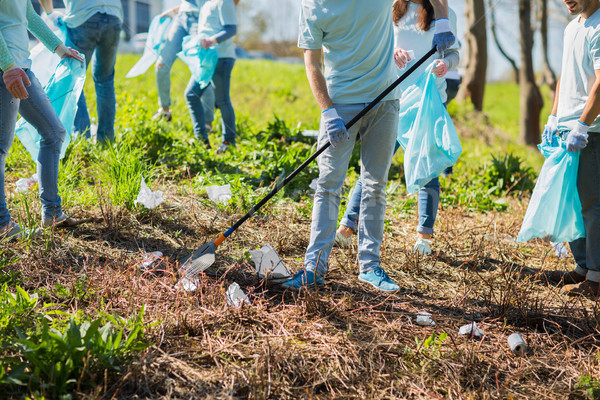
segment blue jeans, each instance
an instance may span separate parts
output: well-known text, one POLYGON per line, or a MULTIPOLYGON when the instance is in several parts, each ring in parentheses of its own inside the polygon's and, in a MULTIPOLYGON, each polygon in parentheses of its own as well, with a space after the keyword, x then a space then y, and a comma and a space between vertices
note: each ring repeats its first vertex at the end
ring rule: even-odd
MULTIPOLYGON (((114 141, 114 125, 116 110, 116 103, 114 83, 114 66, 116 61, 121 25, 120 20, 115 16, 102 13, 96 13, 81 25, 75 28, 67 28, 67 37, 66 44, 84 54, 87 68, 94 53, 94 60, 92 64, 92 74, 96 91, 98 123, 97 138, 98 142, 114 141)), ((90 136, 90 119, 85 98, 83 91, 78 102, 78 107, 74 122, 74 130, 84 134, 88 139, 90 136)))
POLYGON ((158 51, 158 58, 155 65, 156 73, 156 81, 160 107, 171 107, 170 89, 171 85, 170 73, 172 66, 176 59, 178 54, 182 49, 183 38, 197 31, 198 16, 198 12, 179 12, 176 16, 171 24, 168 32, 158 51))
MULTIPOLYGON (((418 221, 417 231, 424 234, 432 235, 434 232, 433 228, 436 218, 439 204, 440 190, 439 178, 435 177, 422 188, 418 192, 418 221)), ((344 215, 341 221, 341 225, 352 228, 356 232, 358 228, 358 223, 360 211, 362 192, 362 174, 354 188, 351 195, 344 215)), ((397 141, 394 150, 394 155, 400 145, 397 141)))
MULTIPOLYGON (((380 265, 380 250, 383 234, 386 202, 385 195, 388 173, 392 158, 393 148, 397 133, 399 104, 397 100, 379 103, 356 123, 350 130, 350 140, 339 143, 335 147, 331 146, 318 157, 319 175, 313 206, 310 241, 305 256, 304 265, 307 270, 315 272, 319 276, 325 275, 328 269, 328 260, 334 240, 341 197, 341 191, 346 175, 350 158, 358 135, 361 139, 361 172, 363 184, 362 201, 360 207, 360 216, 358 222, 358 260, 361 273, 370 271, 380 265)), ((368 104, 339 104, 334 106, 342 119, 347 122, 368 104)), ((321 122, 317 146, 322 147, 329 140, 321 122)))
POLYGON ((37 159, 40 194, 42 204, 43 218, 50 218, 61 215, 61 200, 58 194, 58 175, 60 151, 65 135, 65 130, 43 89, 33 72, 26 71, 32 86, 26 87, 29 97, 23 100, 15 99, 8 91, 3 80, 3 72, 0 71, 0 228, 9 223, 11 217, 6 204, 4 186, 5 161, 13 141, 17 116, 19 114, 35 127, 41 136, 40 151, 37 159))
MULTIPOLYGON (((220 109, 223 123, 223 140, 235 145, 236 135, 236 127, 235 114, 230 97, 230 83, 232 70, 236 60, 232 58, 219 58, 212 81, 214 86, 215 106, 220 109)), ((204 140, 208 139, 205 122, 205 112, 202 100, 203 95, 207 88, 202 89, 193 77, 190 80, 185 92, 186 101, 190 112, 193 124, 195 138, 204 140)))
POLYGON ((576 270, 579 274, 585 275, 589 281, 600 282, 600 133, 590 132, 587 146, 581 151, 579 165, 577 186, 582 206, 582 212, 586 237, 578 239, 570 243, 570 247, 577 265, 576 270))

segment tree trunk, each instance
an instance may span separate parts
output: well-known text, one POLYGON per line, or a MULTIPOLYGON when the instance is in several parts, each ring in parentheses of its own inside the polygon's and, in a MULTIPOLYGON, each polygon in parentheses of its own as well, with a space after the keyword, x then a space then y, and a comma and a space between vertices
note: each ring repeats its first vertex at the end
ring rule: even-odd
POLYGON ((521 64, 519 72, 520 78, 520 137, 522 142, 531 146, 536 146, 540 141, 540 124, 539 120, 541 109, 543 105, 543 100, 534 76, 532 55, 533 43, 533 33, 531 21, 531 0, 519 0, 519 10, 520 20, 519 24, 520 32, 521 64))
POLYGON ((551 91, 551 99, 554 98, 557 82, 556 76, 550 65, 549 60, 548 37, 548 5, 546 0, 538 0, 539 4, 539 12, 538 17, 540 28, 542 55, 542 64, 543 68, 542 83, 548 85, 551 91))
POLYGON ((466 19, 468 28, 465 37, 467 44, 467 68, 457 96, 460 102, 469 98, 477 111, 483 111, 483 102, 486 79, 487 61, 487 39, 485 9, 485 5, 484 0, 465 0, 466 19))
MULTIPOLYGON (((492 36, 497 48, 504 57, 510 64, 513 70, 515 80, 518 85, 519 82, 519 70, 517 65, 514 59, 510 57, 501 44, 499 38, 497 34, 496 18, 496 9, 493 4, 493 0, 489 0, 489 5, 491 23, 490 25, 492 36)), ((540 1, 546 1, 542 0, 540 1)))

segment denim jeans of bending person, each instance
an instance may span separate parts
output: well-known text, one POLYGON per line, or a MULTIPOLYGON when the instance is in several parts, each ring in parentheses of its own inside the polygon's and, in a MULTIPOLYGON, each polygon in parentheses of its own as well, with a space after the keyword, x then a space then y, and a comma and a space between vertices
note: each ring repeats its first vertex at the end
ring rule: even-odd
POLYGON ((570 247, 577 265, 576 270, 579 274, 585 275, 589 281, 600 282, 600 133, 593 132, 589 132, 588 143, 586 147, 581 151, 580 156, 577 183, 578 192, 581 202, 585 233, 586 237, 578 239, 570 243, 570 247))
MULTIPOLYGON (((230 97, 230 88, 231 74, 236 60, 232 58, 219 58, 217 64, 212 81, 214 88, 215 107, 221 111, 223 126, 223 140, 235 145, 236 135, 236 127, 235 114, 230 97)), ((205 122, 205 112, 203 103, 201 100, 206 89, 201 89, 199 85, 192 76, 190 80, 185 92, 185 96, 192 119, 195 138, 199 140, 204 140, 208 139, 205 122)))
MULTIPOLYGON (((121 27, 121 22, 116 16, 100 13, 96 13, 81 25, 75 28, 67 28, 67 37, 66 44, 84 54, 86 61, 86 67, 92 62, 92 76, 94 81, 96 94, 98 122, 97 138, 98 142, 110 141, 114 140, 114 125, 116 110, 116 103, 114 83, 115 65, 121 27)), ((78 107, 74 123, 74 130, 84 134, 88 139, 90 136, 90 119, 85 98, 83 91, 78 102, 78 107)))
POLYGON ((26 88, 29 95, 28 99, 15 99, 8 91, 4 84, 3 73, 0 71, 0 228, 6 226, 10 220, 10 214, 7 207, 4 188, 5 176, 5 162, 14 138, 15 126, 18 113, 26 120, 41 134, 41 140, 39 154, 37 162, 38 170, 40 197, 42 204, 43 218, 52 218, 61 214, 61 200, 58 194, 58 176, 60 151, 65 135, 65 131, 41 85, 31 70, 26 72, 31 82, 30 86, 26 88))
POLYGON ((155 65, 156 73, 156 81, 160 107, 171 107, 171 98, 170 94, 171 82, 170 74, 172 66, 176 59, 178 54, 182 49, 183 38, 197 31, 198 16, 198 12, 180 12, 175 17, 169 28, 165 38, 160 47, 158 53, 158 58, 155 65))
MULTIPOLYGON (((417 231, 424 234, 432 235, 434 232, 433 228, 435 223, 439 204, 440 192, 439 178, 435 177, 422 188, 418 191, 418 222, 417 231)), ((351 228, 356 232, 358 228, 358 222, 360 211, 362 192, 362 181, 360 177, 352 192, 344 215, 340 224, 351 228)), ((394 155, 400 144, 396 142, 394 155)))
MULTIPOLYGON (((318 157, 319 175, 313 205, 310 241, 305 256, 304 265, 307 270, 313 271, 320 276, 325 275, 328 269, 328 261, 335 235, 342 189, 357 136, 361 137, 361 171, 363 182, 362 201, 360 207, 360 216, 358 222, 358 259, 360 272, 368 272, 380 265, 380 249, 383 236, 383 232, 386 202, 385 195, 388 174, 397 133, 399 104, 397 100, 380 102, 356 123, 350 130, 350 139, 329 147, 318 157)), ((342 119, 347 123, 365 107, 366 104, 336 104, 335 108, 342 119)), ((321 121, 318 142, 319 149, 329 140, 321 121)))

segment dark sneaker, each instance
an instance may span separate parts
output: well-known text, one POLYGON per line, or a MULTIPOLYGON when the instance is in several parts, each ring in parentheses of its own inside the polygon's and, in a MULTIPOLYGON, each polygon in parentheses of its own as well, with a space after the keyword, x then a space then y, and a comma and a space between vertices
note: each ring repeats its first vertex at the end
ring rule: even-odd
POLYGON ((217 154, 221 154, 228 150, 233 146, 230 142, 226 141, 224 141, 219 147, 216 152, 217 154))
POLYGON ((20 237, 23 233, 19 225, 20 224, 18 224, 12 221, 8 221, 10 222, 5 226, 1 228, 0 229, 0 240, 9 240, 11 239, 20 237))
POLYGON ((545 271, 546 277, 550 280, 557 283, 570 284, 577 284, 585 281, 587 276, 579 274, 575 271, 559 271, 553 270, 555 271, 545 271))
POLYGON ((578 296, 585 296, 593 299, 597 299, 600 294, 600 282, 595 282, 588 280, 575 284, 562 286, 562 291, 569 295, 578 296))
POLYGON ((210 143, 209 139, 205 139, 204 142, 206 149, 210 150, 212 148, 210 143))
POLYGON ((70 227, 75 226, 80 224, 79 220, 70 217, 63 213, 62 214, 53 218, 44 218, 42 221, 42 228, 55 227, 70 227))
POLYGON ((159 108, 152 118, 154 120, 163 119, 168 122, 171 122, 172 120, 172 113, 169 111, 165 111, 161 108, 159 108))

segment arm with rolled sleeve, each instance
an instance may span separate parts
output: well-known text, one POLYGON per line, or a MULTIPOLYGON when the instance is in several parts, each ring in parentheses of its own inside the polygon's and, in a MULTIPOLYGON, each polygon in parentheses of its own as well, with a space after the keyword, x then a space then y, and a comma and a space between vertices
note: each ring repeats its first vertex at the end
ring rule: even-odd
POLYGON ((52 31, 45 23, 39 15, 35 11, 30 1, 28 0, 27 3, 27 8, 26 15, 28 23, 28 28, 33 34, 37 38, 44 44, 44 46, 53 52, 63 43, 52 31))

